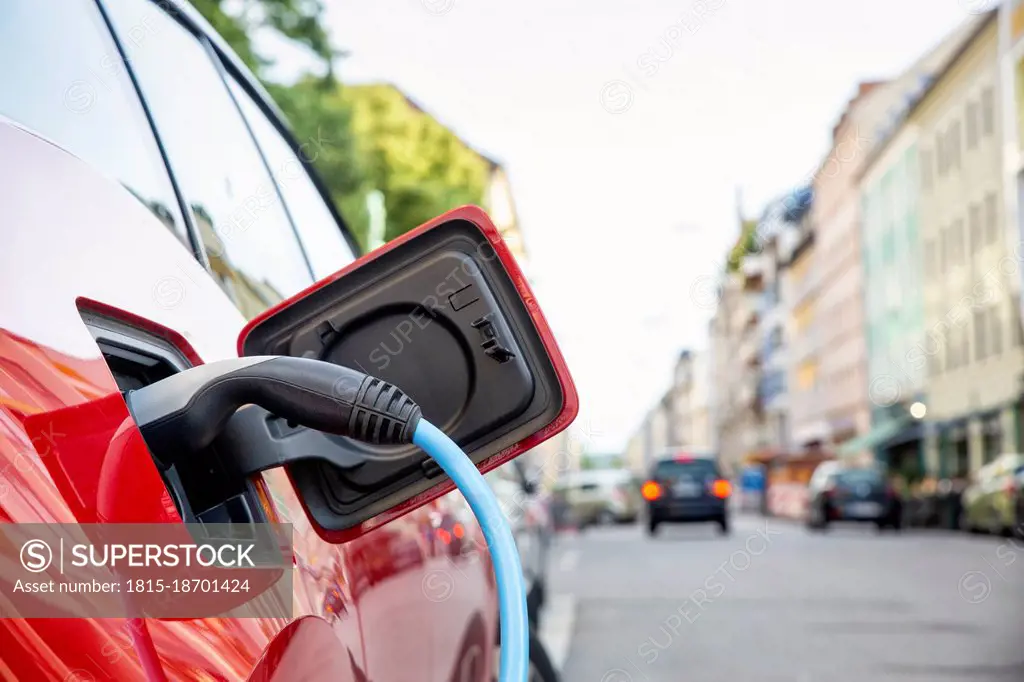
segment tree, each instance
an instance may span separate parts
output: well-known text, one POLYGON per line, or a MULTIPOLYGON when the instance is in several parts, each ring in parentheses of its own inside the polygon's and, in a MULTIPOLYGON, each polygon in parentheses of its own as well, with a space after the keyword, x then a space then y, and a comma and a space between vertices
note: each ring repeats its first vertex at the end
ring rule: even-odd
POLYGON ((352 111, 341 96, 342 86, 333 79, 308 75, 292 85, 267 83, 266 88, 287 118, 300 142, 318 140, 317 153, 311 161, 325 184, 332 198, 359 242, 365 249, 368 226, 365 198, 370 188, 352 126, 352 111))
POLYGON ((391 239, 458 205, 482 203, 493 162, 470 147, 447 128, 412 102, 397 88, 388 84, 348 86, 341 91, 342 97, 350 106, 355 137, 368 183, 384 192, 387 214, 386 239, 391 239))

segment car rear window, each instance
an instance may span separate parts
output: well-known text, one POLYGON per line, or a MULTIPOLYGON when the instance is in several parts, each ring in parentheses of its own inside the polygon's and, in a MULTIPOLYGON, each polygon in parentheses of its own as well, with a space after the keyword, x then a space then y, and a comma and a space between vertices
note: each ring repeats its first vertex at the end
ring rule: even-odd
POLYGON ((683 460, 668 460, 659 462, 655 468, 654 477, 660 479, 675 479, 682 478, 705 479, 711 477, 718 477, 719 473, 716 461, 708 459, 683 460))
POLYGON ((875 484, 881 481, 881 475, 878 471, 866 469, 867 470, 845 470, 838 473, 836 477, 838 482, 844 485, 854 485, 864 483, 875 484))

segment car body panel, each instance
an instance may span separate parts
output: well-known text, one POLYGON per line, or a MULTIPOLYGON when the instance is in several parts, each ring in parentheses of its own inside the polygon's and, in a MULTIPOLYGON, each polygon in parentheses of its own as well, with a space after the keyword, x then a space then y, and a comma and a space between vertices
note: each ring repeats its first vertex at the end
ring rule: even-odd
MULTIPOLYGON (((15 126, 0 123, 0 181, 6 225, 0 259, 0 379, 0 522, 78 522, 95 519, 143 522, 177 522, 177 514, 101 354, 78 310, 92 303, 167 332, 185 356, 206 361, 233 357, 243 318, 183 244, 130 194, 59 148, 15 126)), ((69 679, 152 680, 153 654, 168 680, 283 679, 271 659, 309 657, 309 680, 448 680, 461 654, 459 647, 478 630, 494 633, 494 587, 487 558, 472 565, 456 565, 431 539, 429 514, 444 513, 456 503, 448 495, 347 545, 326 544, 310 526, 287 475, 274 469, 262 477, 279 519, 293 524, 297 561, 294 585, 295 618, 215 619, 177 621, 106 619, 0 620, 0 669, 19 679, 64 681, 69 679), (428 599, 424 585, 432 570, 451 577, 454 587, 445 599, 428 599), (325 624, 334 635, 334 647, 322 646, 325 624)), ((472 519, 465 520, 469 537, 483 537, 472 519)))

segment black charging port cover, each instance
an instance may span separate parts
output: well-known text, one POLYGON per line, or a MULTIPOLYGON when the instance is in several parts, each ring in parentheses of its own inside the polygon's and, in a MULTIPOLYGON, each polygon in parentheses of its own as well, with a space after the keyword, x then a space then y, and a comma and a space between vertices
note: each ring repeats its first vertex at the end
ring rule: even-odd
MULTIPOLYGON (((560 379, 530 310, 488 236, 471 220, 455 218, 438 222, 376 252, 281 305, 249 326, 239 347, 244 355, 286 355, 314 358, 355 368, 397 385, 418 403, 425 417, 447 433, 478 463, 516 444, 552 423, 563 409, 564 398, 560 379)), ((281 452, 294 448, 337 448, 330 465, 317 458, 289 464, 289 472, 315 521, 327 531, 345 531, 416 496, 445 480, 444 473, 415 446, 371 446, 342 437, 308 433, 294 425, 269 423, 268 432, 281 452)))

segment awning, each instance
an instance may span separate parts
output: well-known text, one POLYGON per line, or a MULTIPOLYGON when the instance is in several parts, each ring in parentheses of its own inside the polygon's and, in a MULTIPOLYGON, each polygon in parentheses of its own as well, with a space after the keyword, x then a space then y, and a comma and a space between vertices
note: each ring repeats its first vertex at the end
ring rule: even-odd
POLYGON ((907 416, 887 421, 863 435, 840 444, 837 449, 837 453, 841 456, 854 455, 865 450, 873 450, 878 446, 885 443, 893 438, 913 421, 912 417, 907 416))

